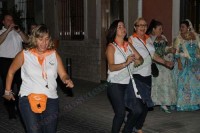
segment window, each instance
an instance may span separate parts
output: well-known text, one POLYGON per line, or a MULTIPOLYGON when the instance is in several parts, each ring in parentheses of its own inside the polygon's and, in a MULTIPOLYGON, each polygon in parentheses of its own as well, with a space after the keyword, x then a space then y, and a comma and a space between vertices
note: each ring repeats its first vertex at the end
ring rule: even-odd
POLYGON ((181 13, 180 15, 180 19, 181 21, 185 19, 190 19, 196 32, 199 33, 200 33, 200 1, 198 0, 181 0, 180 13, 181 13))
POLYGON ((59 7, 60 7, 58 12, 60 21, 58 22, 59 26, 59 34, 61 39, 64 40, 83 40, 84 38, 84 5, 83 1, 85 0, 59 0, 59 7))

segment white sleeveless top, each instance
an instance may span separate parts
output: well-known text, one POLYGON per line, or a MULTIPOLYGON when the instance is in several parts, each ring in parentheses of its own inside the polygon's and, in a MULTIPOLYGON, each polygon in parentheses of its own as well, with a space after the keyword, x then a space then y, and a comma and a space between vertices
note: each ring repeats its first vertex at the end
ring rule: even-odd
POLYGON ((140 39, 139 41, 137 37, 130 36, 130 37, 132 41, 132 43, 134 47, 143 58, 144 60, 143 64, 136 68, 134 68, 132 73, 135 74, 139 74, 143 76, 150 76, 151 74, 151 68, 152 60, 149 54, 149 53, 150 51, 150 53, 153 58, 154 52, 155 54, 155 49, 153 45, 153 43, 150 37, 146 40, 146 44, 147 50, 145 47, 141 41, 143 40, 140 39), (148 53, 147 48, 149 51, 148 53))
POLYGON ((56 87, 57 89, 57 84, 56 80, 57 76, 57 69, 58 65, 57 62, 56 53, 54 52, 49 55, 46 56, 44 61, 43 62, 43 68, 38 61, 38 58, 28 50, 25 50, 23 51, 24 55, 24 63, 21 68, 22 85, 21 86, 19 94, 22 98, 22 96, 27 96, 31 93, 42 94, 46 94, 48 98, 54 98, 52 99, 58 98, 57 92, 56 87), (47 76, 46 77, 48 78, 43 78, 42 73, 45 72, 47 76))
MULTIPOLYGON (((117 71, 113 71, 111 72, 108 68, 108 76, 107 81, 113 83, 125 84, 129 84, 130 80, 130 77, 127 67, 126 67, 122 69, 117 71)), ((125 62, 126 60, 122 54, 117 47, 113 45, 115 47, 114 60, 114 64, 120 64, 125 62)), ((129 55, 133 54, 133 52, 130 47, 129 45, 127 49, 128 49, 125 53, 124 49, 120 49, 126 54, 126 59, 129 55)), ((133 63, 128 64, 133 66, 133 63)), ((131 67, 129 68, 134 68, 132 67, 131 67)))

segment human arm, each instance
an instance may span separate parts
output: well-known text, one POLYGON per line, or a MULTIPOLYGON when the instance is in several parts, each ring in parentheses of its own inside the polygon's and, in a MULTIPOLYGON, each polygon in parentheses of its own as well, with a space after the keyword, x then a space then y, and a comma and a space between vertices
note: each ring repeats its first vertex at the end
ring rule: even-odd
POLYGON ((180 58, 175 59, 177 60, 178 65, 178 69, 180 70, 184 69, 182 67, 182 63, 180 59, 180 58))
POLYGON ((13 99, 11 100, 15 100, 13 95, 12 94, 11 86, 13 81, 14 75, 17 70, 20 69, 21 66, 23 65, 24 59, 23 51, 21 51, 21 52, 17 54, 10 67, 7 74, 6 81, 6 85, 4 97, 5 99, 9 100, 13 99))
POLYGON ((67 85, 66 86, 66 87, 73 88, 74 86, 73 82, 72 81, 65 70, 64 66, 62 62, 61 58, 57 52, 56 51, 56 55, 58 64, 58 73, 62 82, 67 85))
POLYGON ((115 48, 111 42, 107 47, 106 54, 107 59, 108 63, 108 67, 110 71, 116 71, 120 70, 124 68, 128 65, 133 61, 134 61, 134 58, 136 58, 132 55, 130 55, 128 56, 126 61, 122 63, 118 64, 115 64, 114 62, 114 58, 115 48))
POLYGON ((155 53, 154 52, 153 60, 161 64, 163 64, 163 65, 168 67, 171 68, 173 67, 174 63, 170 61, 166 61, 166 60, 162 58, 158 55, 155 53))
POLYGON ((8 29, 3 32, 0 36, 0 45, 3 43, 7 36, 14 26, 15 25, 11 24, 8 29))
POLYGON ((175 58, 177 62, 178 66, 178 69, 181 70, 182 70, 182 61, 181 63, 180 55, 181 55, 179 51, 179 47, 181 42, 179 36, 175 39, 173 46, 176 50, 175 54, 175 58))
POLYGON ((144 60, 143 58, 133 46, 132 41, 129 37, 128 43, 129 41, 129 46, 130 46, 134 54, 135 58, 134 62, 134 66, 137 67, 143 64, 144 60))
POLYGON ((176 49, 172 46, 167 46, 165 50, 167 54, 170 53, 175 54, 176 53, 176 49))
POLYGON ((19 28, 15 30, 21 37, 24 43, 28 43, 28 39, 29 39, 28 35, 26 35, 22 30, 21 32, 20 28, 19 28))

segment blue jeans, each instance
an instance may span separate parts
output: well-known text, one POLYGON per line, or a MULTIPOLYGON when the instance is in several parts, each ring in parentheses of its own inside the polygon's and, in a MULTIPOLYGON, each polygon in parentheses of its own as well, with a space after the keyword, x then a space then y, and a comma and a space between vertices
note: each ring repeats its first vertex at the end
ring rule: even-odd
MULTIPOLYGON (((122 84, 110 83, 110 84, 107 91, 108 95, 108 97, 112 105, 115 115, 113 119, 112 129, 112 133, 119 133, 122 125, 123 124, 126 112, 125 101, 125 91, 128 86, 128 84, 122 84)), ((134 115, 132 111, 130 110, 129 109, 129 113, 127 117, 127 120, 124 127, 123 132, 124 133, 131 133, 133 129, 134 123, 134 115)))
POLYGON ((23 121, 25 125, 27 133, 56 133, 57 122, 58 116, 58 110, 59 108, 58 103, 58 99, 52 99, 48 98, 47 101, 46 109, 44 112, 40 113, 36 113, 32 112, 27 96, 25 96, 19 98, 19 107, 23 121))

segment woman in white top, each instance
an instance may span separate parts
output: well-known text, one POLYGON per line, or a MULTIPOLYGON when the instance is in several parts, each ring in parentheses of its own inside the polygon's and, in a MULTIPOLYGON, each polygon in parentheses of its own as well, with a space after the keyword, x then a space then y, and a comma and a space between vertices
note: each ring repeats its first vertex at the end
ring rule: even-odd
MULTIPOLYGON (((152 59, 160 63, 169 67, 173 67, 173 63, 165 60, 161 58, 156 54, 155 55, 155 51, 152 40, 151 39, 148 35, 145 34, 147 29, 147 24, 144 18, 138 18, 134 23, 134 31, 133 35, 129 37, 129 41, 144 59, 144 63, 140 66, 137 68, 133 69, 133 76, 136 81, 137 79, 136 85, 139 85, 137 84, 142 83, 143 87, 142 85, 140 89, 142 92, 140 92, 146 94, 150 95, 147 97, 151 97, 151 81, 152 83, 151 76, 151 69, 152 59)), ((137 104, 138 108, 135 109, 140 109, 140 115, 136 116, 136 120, 137 119, 135 128, 137 133, 143 133, 142 130, 143 124, 145 120, 148 110, 147 103, 145 103, 144 99, 141 99, 137 98, 137 104)))
POLYGON ((19 94, 19 107, 26 129, 27 133, 56 133, 56 129, 58 113, 58 98, 56 88, 57 90, 57 82, 56 84, 57 72, 61 79, 66 86, 71 88, 74 86, 72 81, 69 78, 68 74, 66 72, 60 57, 54 49, 54 45, 49 35, 49 31, 45 25, 39 25, 33 30, 31 35, 29 44, 27 49, 20 52, 15 58, 8 72, 6 83, 6 87, 4 96, 7 100, 11 100, 11 99, 15 100, 12 93, 11 86, 15 72, 20 68, 21 68, 22 83, 19 94))
MULTIPOLYGON (((110 84, 107 91, 109 99, 112 105, 115 115, 113 120, 112 129, 112 133, 119 133, 124 120, 126 110, 125 103, 125 93, 127 88, 131 85, 130 82, 130 78, 129 73, 127 67, 135 65, 136 66, 141 64, 143 60, 142 58, 134 48, 125 40, 126 38, 126 29, 124 24, 123 21, 119 20, 115 20, 110 26, 107 36, 108 45, 107 48, 106 53, 108 64, 108 82, 110 82, 110 84)), ((134 116, 132 111, 130 109, 128 117, 123 130, 123 133, 131 133, 134 125, 133 119, 134 121, 134 116)))

